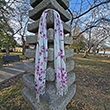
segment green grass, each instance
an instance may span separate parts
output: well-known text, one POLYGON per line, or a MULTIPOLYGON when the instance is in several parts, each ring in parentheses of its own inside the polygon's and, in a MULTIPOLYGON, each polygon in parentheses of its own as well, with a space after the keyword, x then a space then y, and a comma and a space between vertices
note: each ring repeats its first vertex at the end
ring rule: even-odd
MULTIPOLYGON (((67 110, 110 110, 110 57, 103 57, 99 55, 95 55, 95 56, 91 54, 86 58, 83 58, 83 54, 74 54, 74 57, 68 58, 68 60, 74 60, 75 62, 75 67, 73 71, 76 75, 76 82, 75 82, 77 89, 75 96, 72 99, 67 106, 67 110)), ((16 78, 15 78, 4 84, 0 85, 0 110, 32 110, 30 107, 23 98, 21 94, 22 93, 22 89, 26 86, 23 85, 22 79, 22 75, 21 75, 16 78)))
POLYGON ((20 76, 16 77, 18 78, 12 79, 8 82, 4 84, 1 85, 0 88, 2 88, 0 91, 0 110, 31 110, 30 106, 26 103, 22 96, 22 90, 25 86, 23 85, 22 76, 21 74, 20 76))

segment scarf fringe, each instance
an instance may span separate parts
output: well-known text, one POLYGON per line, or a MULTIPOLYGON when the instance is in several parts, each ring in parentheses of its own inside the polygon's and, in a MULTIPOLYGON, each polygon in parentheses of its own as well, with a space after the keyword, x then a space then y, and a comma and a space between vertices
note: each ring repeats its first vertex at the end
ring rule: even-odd
POLYGON ((40 95, 38 94, 36 94, 36 97, 37 103, 40 103, 40 95))

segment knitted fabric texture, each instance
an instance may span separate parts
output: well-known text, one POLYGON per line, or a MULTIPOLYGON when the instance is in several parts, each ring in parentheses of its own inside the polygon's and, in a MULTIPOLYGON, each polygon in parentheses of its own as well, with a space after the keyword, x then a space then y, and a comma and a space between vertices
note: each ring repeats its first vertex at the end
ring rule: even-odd
POLYGON ((39 96, 44 94, 45 92, 46 75, 47 64, 48 56, 48 46, 47 29, 47 12, 51 10, 54 14, 54 65, 55 75, 55 79, 57 91, 56 95, 63 96, 64 92, 66 95, 67 89, 68 91, 67 84, 67 79, 66 64, 64 58, 65 58, 64 45, 64 41, 63 26, 59 13, 53 9, 46 9, 42 14, 40 20, 38 34, 37 42, 36 47, 35 65, 35 81, 36 95, 36 99, 40 102, 39 96))

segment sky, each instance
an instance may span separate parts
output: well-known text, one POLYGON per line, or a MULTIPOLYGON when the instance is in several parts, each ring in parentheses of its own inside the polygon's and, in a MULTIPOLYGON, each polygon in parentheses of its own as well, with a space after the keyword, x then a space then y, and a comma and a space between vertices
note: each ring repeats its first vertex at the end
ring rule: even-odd
MULTIPOLYGON (((68 0, 70 5, 70 9, 71 11, 74 10, 79 11, 80 10, 81 0, 68 0)), ((81 13, 85 12, 88 8, 89 3, 87 2, 89 1, 91 5, 93 2, 93 0, 83 0, 82 11, 81 13)), ((87 14, 82 17, 84 18, 88 17, 89 13, 87 13, 87 14)), ((16 36, 17 38, 16 39, 21 36, 17 35, 16 36)), ((31 0, 26 0, 28 2, 31 0)), ((20 43, 21 43, 20 39, 19 42, 20 43)), ((85 22, 86 22, 86 21, 85 20, 85 22)), ((82 26, 83 26, 83 25, 82 24, 82 26)), ((29 33, 28 32, 28 34, 29 34, 29 33)))

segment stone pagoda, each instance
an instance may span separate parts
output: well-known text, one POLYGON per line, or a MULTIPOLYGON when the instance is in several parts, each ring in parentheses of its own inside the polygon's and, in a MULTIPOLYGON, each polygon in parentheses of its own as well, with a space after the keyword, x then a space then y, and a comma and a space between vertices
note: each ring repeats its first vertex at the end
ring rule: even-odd
MULTIPOLYGON (((45 94, 40 96, 40 103, 37 103, 36 96, 36 92, 34 80, 35 66, 35 49, 26 49, 25 56, 29 58, 33 58, 33 60, 31 60, 28 62, 24 63, 25 70, 30 73, 31 73, 31 75, 25 74, 23 77, 23 82, 27 88, 24 88, 22 91, 22 95, 24 98, 29 104, 33 110, 66 110, 66 107, 69 102, 73 97, 75 94, 76 90, 76 86, 73 84, 75 80, 75 73, 73 72, 74 66, 74 61, 72 60, 68 60, 66 61, 67 73, 67 81, 68 91, 66 95, 59 97, 56 93, 57 90, 55 85, 55 81, 54 62, 54 28, 54 16, 52 11, 49 11, 47 15, 47 25, 48 49, 48 58, 46 76, 46 87, 45 94)), ((40 18, 42 13, 45 9, 51 8, 59 12, 60 15, 63 23, 64 33, 64 35, 65 35, 71 32, 71 26, 66 24, 66 22, 70 20, 71 17, 69 13, 66 11, 69 7, 69 1, 67 0, 30 0, 30 3, 33 8, 33 9, 29 11, 29 16, 34 22, 30 24, 28 24, 28 31, 34 33, 35 33, 35 35, 26 37, 26 43, 30 45, 35 45, 36 47, 37 40, 37 36, 39 25, 40 18)), ((73 43, 73 38, 68 36, 64 36, 64 43, 65 46, 70 45, 73 43)), ((71 57, 73 57, 74 51, 73 49, 66 49, 65 47, 65 59, 71 57)))

